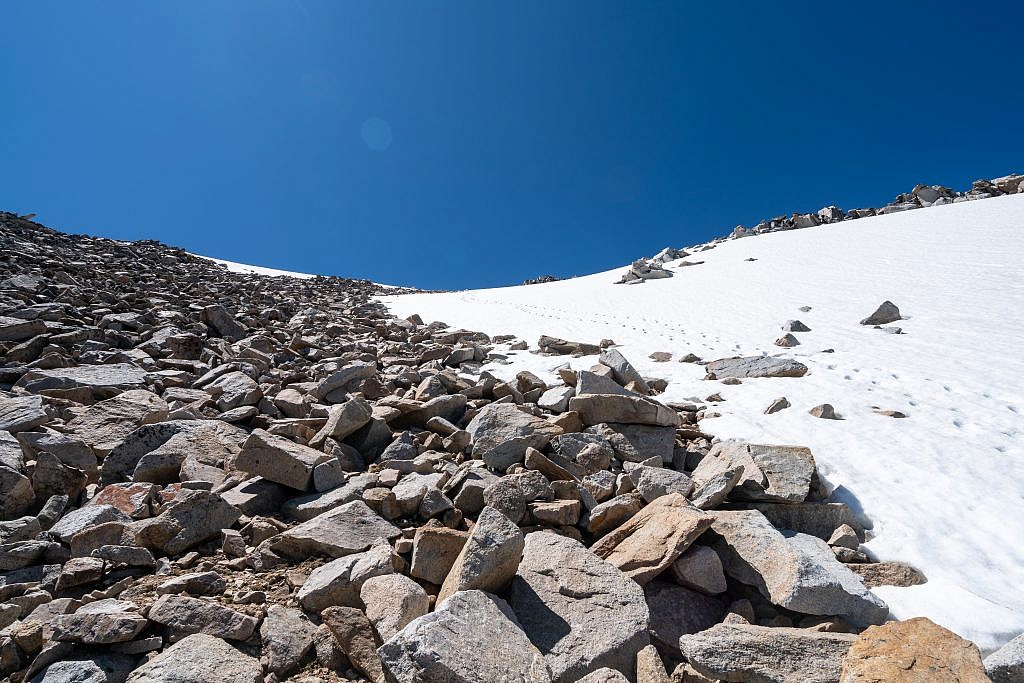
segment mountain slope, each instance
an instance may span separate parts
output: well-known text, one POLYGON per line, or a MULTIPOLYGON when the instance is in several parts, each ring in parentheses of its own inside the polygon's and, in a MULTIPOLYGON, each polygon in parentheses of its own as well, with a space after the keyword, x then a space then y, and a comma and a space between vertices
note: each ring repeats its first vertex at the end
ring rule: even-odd
MULTIPOLYGON (((726 400, 709 407, 721 415, 701 422, 703 430, 719 437, 808 445, 838 499, 860 508, 873 525, 874 537, 865 547, 878 558, 908 561, 924 571, 930 581, 914 588, 877 588, 899 619, 923 614, 989 649, 1024 630, 1024 440, 1024 362, 1019 347, 1024 326, 1024 254, 1015 238, 1024 226, 1024 195, 1013 195, 729 241, 687 259, 704 263, 690 267, 668 264, 675 277, 630 286, 614 284, 622 269, 570 280, 529 286, 383 298, 392 311, 495 334, 511 332, 534 344, 541 334, 594 343, 609 337, 644 374, 670 380, 663 401, 720 394, 726 400), (733 387, 705 379, 702 365, 674 362, 690 351, 707 360, 738 355, 778 355, 797 358, 811 369, 804 378, 748 379, 733 387), (887 298, 897 304, 905 319, 896 324, 905 334, 892 334, 857 323, 887 298), (773 345, 789 319, 801 319, 812 331, 796 334, 802 344, 789 350, 773 345), (812 417, 809 408, 830 402, 844 419, 833 421, 812 417), (779 396, 786 396, 793 407, 767 416, 763 410, 779 396), (656 364, 647 357, 654 351, 673 352, 672 362, 656 364), (907 413, 908 419, 895 419, 875 413, 873 407, 907 413)), ((567 359, 524 352, 509 352, 510 364, 491 363, 484 367, 503 379, 527 368, 547 378, 567 359)), ((592 366, 594 357, 570 359, 574 368, 592 366)))

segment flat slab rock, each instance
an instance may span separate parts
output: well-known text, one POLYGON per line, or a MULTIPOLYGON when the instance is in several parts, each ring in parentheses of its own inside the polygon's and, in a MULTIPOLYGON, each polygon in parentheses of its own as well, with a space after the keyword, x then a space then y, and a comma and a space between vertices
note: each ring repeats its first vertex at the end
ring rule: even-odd
POLYGON ((602 667, 609 667, 624 672, 633 672, 637 652, 649 643, 648 629, 649 613, 642 588, 618 569, 600 558, 577 541, 549 532, 534 532, 526 536, 524 553, 510 591, 509 602, 531 642, 543 653, 554 683, 568 683, 602 667))
POLYGON ((852 634, 818 632, 804 629, 768 627, 745 624, 728 624, 722 623, 699 633, 682 636, 679 641, 680 650, 691 666, 700 673, 713 679, 757 683, 834 683, 839 680, 843 659, 857 637, 852 634))
POLYGON ((377 650, 384 668, 398 683, 421 683, 428 681, 463 683, 490 681, 504 681, 524 683, 549 683, 551 679, 544 656, 522 630, 512 609, 500 598, 479 590, 457 591, 433 612, 415 619, 377 650))
POLYGON ((145 389, 147 372, 133 364, 121 363, 122 364, 88 365, 47 370, 31 370, 22 377, 17 384, 32 393, 37 393, 48 390, 63 390, 79 388, 87 388, 99 393, 113 395, 131 389, 145 389))
POLYGON ((648 583, 667 568, 706 530, 712 526, 712 516, 691 506, 683 495, 675 492, 656 499, 631 518, 599 540, 591 549, 593 553, 617 567, 627 575, 641 585, 648 583))
POLYGON ((722 359, 709 362, 705 367, 710 379, 741 378, 792 377, 802 377, 808 370, 807 366, 797 361, 790 359, 765 356, 741 357, 722 359))
POLYGON ((339 557, 367 550, 376 540, 396 538, 401 535, 401 530, 380 517, 361 500, 356 500, 328 511, 279 534, 268 541, 272 550, 294 557, 305 557, 311 554, 320 554, 332 557, 339 557))
POLYGON ((132 672, 126 683, 194 683, 198 680, 237 683, 263 683, 262 668, 258 659, 242 653, 222 639, 204 634, 193 634, 181 640, 132 672), (197 678, 197 672, 202 672, 201 678, 197 678))
POLYGON ((693 472, 693 479, 700 484, 708 481, 725 471, 738 467, 743 470, 739 480, 729 495, 734 500, 761 501, 802 502, 807 497, 815 470, 815 461, 809 448, 798 446, 757 444, 733 440, 726 440, 713 445, 707 456, 703 458, 693 472))

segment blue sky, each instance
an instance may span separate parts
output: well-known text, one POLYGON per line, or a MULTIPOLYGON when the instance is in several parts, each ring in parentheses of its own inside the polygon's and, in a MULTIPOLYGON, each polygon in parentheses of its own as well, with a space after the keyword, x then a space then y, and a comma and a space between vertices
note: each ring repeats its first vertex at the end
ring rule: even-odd
POLYGON ((11 0, 0 5, 6 40, 0 61, 0 209, 38 213, 40 222, 60 229, 123 239, 157 239, 202 254, 273 267, 431 288, 498 286, 546 273, 564 276, 609 269, 668 245, 683 246, 771 216, 835 203, 846 208, 882 204, 921 181, 965 188, 973 179, 1024 170, 1020 50, 1024 5, 1008 2, 983 10, 945 2, 856 3, 510 2, 357 2, 345 0, 60 2, 11 0))

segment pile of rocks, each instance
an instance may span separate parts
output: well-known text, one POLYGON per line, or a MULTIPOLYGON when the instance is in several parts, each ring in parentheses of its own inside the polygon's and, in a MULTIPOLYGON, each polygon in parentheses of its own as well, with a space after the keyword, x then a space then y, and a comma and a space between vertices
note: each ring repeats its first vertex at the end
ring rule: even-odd
MULTIPOLYGON (((411 318, 397 320, 371 298, 382 290, 372 283, 334 278, 295 279, 236 274, 156 242, 124 243, 58 233, 10 214, 0 214, 0 506, 0 675, 15 681, 409 681, 568 681, 865 680, 909 655, 968 680, 984 674, 976 648, 931 624, 883 626, 889 611, 869 588, 924 580, 906 565, 870 562, 859 546, 865 532, 849 507, 826 499, 808 448, 713 440, 698 427, 705 406, 659 402, 665 381, 643 376, 608 342, 591 345, 545 337, 539 345, 548 353, 601 353, 592 369, 577 372, 563 366, 554 386, 525 371, 506 383, 480 370, 499 338, 411 318)), ((708 363, 710 377, 800 376, 799 366, 762 366, 748 358, 708 363)), ((1012 672, 1021 659, 1011 652, 998 663, 1012 672)))
POLYGON ((528 279, 523 282, 523 285, 529 285, 546 283, 558 281, 561 279, 553 275, 547 274, 549 275, 542 275, 535 278, 528 279))

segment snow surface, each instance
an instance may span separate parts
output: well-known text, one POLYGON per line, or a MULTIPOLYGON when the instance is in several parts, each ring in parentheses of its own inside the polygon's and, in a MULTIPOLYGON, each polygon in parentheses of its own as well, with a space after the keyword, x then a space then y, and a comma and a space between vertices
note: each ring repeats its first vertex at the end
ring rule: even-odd
POLYGON ((278 276, 284 276, 305 279, 310 279, 318 276, 311 274, 281 270, 258 266, 254 266, 216 258, 193 254, 195 256, 226 266, 229 272, 248 274, 256 274, 275 277, 278 276))
MULTIPOLYGON (((666 378, 670 383, 663 401, 720 394, 725 400, 712 408, 722 416, 701 421, 702 430, 719 437, 811 446, 821 472, 839 499, 860 511, 874 528, 866 549, 880 560, 904 560, 923 570, 929 581, 920 587, 875 589, 899 619, 925 615, 989 650, 1024 631, 1024 355, 1019 345, 1024 339, 1024 195, 1012 195, 728 241, 686 259, 705 263, 690 267, 668 264, 675 277, 633 285, 613 285, 625 268, 555 283, 448 293, 382 297, 393 312, 494 334, 513 333, 534 345, 541 334, 594 343, 610 337, 644 375, 666 378), (689 351, 707 360, 737 355, 777 355, 797 358, 811 369, 804 378, 747 379, 735 387, 705 380, 702 366, 674 361, 689 351), (903 316, 900 336, 857 324, 887 298, 898 305, 903 316), (801 319, 813 331, 796 334, 802 345, 783 350, 773 344, 788 319, 801 319), (810 416, 807 410, 827 401, 845 418, 834 422, 810 416), (762 413, 771 400, 786 395, 793 407, 770 416, 762 413), (874 413, 871 406, 902 411, 910 417, 898 420, 874 413), (647 358, 652 351, 673 351, 672 362, 655 363, 647 358)), ((568 360, 574 368, 588 368, 596 357, 572 358, 510 352, 511 364, 490 363, 484 368, 505 379, 526 368, 555 383, 554 368, 568 360)))
MULTIPOLYGON (((281 276, 305 279, 313 279, 319 275, 281 270, 259 266, 255 266, 196 254, 191 255, 226 266, 228 271, 237 273, 248 274, 255 274, 273 277, 281 276)), ((381 287, 391 289, 400 289, 399 286, 376 283, 372 283, 381 287)))

